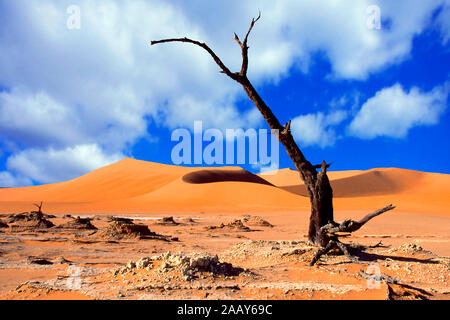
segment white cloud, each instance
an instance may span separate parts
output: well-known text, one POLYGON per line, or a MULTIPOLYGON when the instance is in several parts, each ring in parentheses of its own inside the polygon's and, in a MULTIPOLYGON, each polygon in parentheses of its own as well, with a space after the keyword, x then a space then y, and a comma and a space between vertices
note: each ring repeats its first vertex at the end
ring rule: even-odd
POLYGON ((437 87, 429 92, 422 92, 417 88, 413 88, 408 92, 404 90, 400 84, 395 84, 394 86, 380 90, 376 95, 365 102, 348 127, 350 134, 357 137, 367 139, 372 139, 380 136, 384 136, 396 138, 401 138, 405 137, 410 129, 416 126, 432 125, 437 123, 446 106, 446 101, 448 94, 448 86, 437 87))
POLYGON ((300 143, 301 146, 308 146, 317 145, 323 148, 325 147, 334 145, 338 137, 334 128, 336 126, 347 118, 347 113, 343 109, 326 114, 319 112, 315 114, 302 115, 293 119, 291 125, 292 133, 295 140, 300 143))
MULTIPOLYGON (((96 144, 103 154, 121 154, 147 133, 148 118, 165 127, 192 126, 193 120, 204 120, 206 127, 257 127, 262 119, 254 108, 244 113, 235 104, 244 94, 238 85, 219 73, 218 68, 208 55, 199 48, 183 44, 169 44, 150 47, 148 42, 159 38, 188 36, 208 43, 232 70, 240 70, 241 52, 231 37, 234 31, 242 37, 248 28, 250 20, 260 8, 262 16, 249 40, 250 50, 250 78, 257 84, 266 81, 277 81, 288 74, 293 67, 307 72, 309 63, 317 52, 324 52, 331 64, 332 76, 339 78, 363 79, 391 64, 400 62, 408 57, 414 36, 424 31, 432 12, 445 0, 378 1, 383 18, 391 20, 390 27, 377 31, 366 28, 366 8, 375 1, 319 0, 274 2, 269 0, 253 1, 187 1, 138 0, 130 1, 108 0, 98 1, 80 0, 75 3, 81 8, 81 30, 70 30, 66 28, 67 6, 75 4, 70 0, 18 0, 0 2, 0 53, 0 87, 8 89, 0 95, 0 137, 27 148, 22 152, 40 152, 42 159, 52 154, 47 150, 68 150, 77 146, 96 144)), ((61 172, 80 172, 69 166, 52 174, 46 169, 39 173, 24 170, 35 182, 56 181, 64 176, 61 172)), ((316 137, 310 136, 306 141, 316 141, 318 136, 332 144, 334 133, 330 125, 323 129, 324 116, 309 119, 311 123, 319 122, 316 137)), ((10 158, 19 157, 20 150, 10 158)))
POLYGON ((355 110, 359 109, 360 104, 359 102, 361 98, 361 93, 358 91, 354 90, 349 92, 348 92, 339 97, 333 98, 328 104, 331 110, 337 110, 342 109, 349 110, 352 114, 355 110))
MULTIPOLYGON (((14 173, 17 177, 28 177, 33 180, 42 183, 52 183, 72 179, 93 170, 120 160, 125 157, 121 154, 116 154, 106 155, 96 144, 90 145, 79 145, 64 149, 56 150, 51 148, 45 151, 36 149, 28 149, 12 156, 7 161, 7 167, 9 171, 14 173)), ((5 181, 8 182, 7 177, 6 175, 5 181)))
POLYGON ((40 92, 36 94, 32 94, 20 89, 15 88, 10 92, 4 92, 0 93, 0 135, 25 145, 37 146, 58 145, 65 145, 75 143, 83 139, 83 126, 80 118, 75 115, 75 110, 70 108, 55 101, 44 92, 40 92))
POLYGON ((166 120, 166 125, 170 128, 177 128, 181 126, 185 126, 189 128, 193 128, 194 121, 202 120, 203 128, 216 128, 221 130, 251 127, 256 127, 260 125, 263 119, 257 108, 252 108, 245 112, 239 112, 234 106, 233 101, 225 101, 223 102, 205 99, 204 101, 194 100, 190 95, 174 98, 168 105, 166 110, 162 111, 166 120))
POLYGON ((25 177, 18 175, 14 175, 7 171, 1 171, 0 174, 0 187, 18 187, 27 186, 31 184, 32 184, 32 180, 26 177, 25 177))
POLYGON ((442 8, 436 20, 439 28, 440 28, 442 37, 443 43, 446 44, 449 42, 450 38, 450 3, 447 2, 442 8))
MULTIPOLYGON (((214 46, 231 64, 235 69, 239 67, 240 57, 235 45, 223 40, 229 38, 231 29, 242 35, 248 27, 248 17, 256 15, 259 8, 262 12, 262 17, 250 39, 250 50, 251 58, 249 71, 253 79, 262 79, 276 80, 281 76, 286 75, 293 65, 305 70, 312 57, 318 52, 323 52, 330 62, 333 76, 340 78, 362 79, 388 66, 402 61, 409 56, 414 36, 421 33, 430 22, 433 11, 445 2, 445 0, 432 0, 428 1, 416 0, 409 1, 373 0, 347 1, 343 0, 265 1, 257 2, 231 0, 223 3, 226 8, 216 2, 190 1, 188 7, 183 8, 191 21, 197 21, 203 29, 207 29, 214 46), (370 30, 367 26, 368 15, 365 9, 375 4, 380 7, 382 20, 390 23, 384 24, 381 30, 370 30)), ((183 0, 177 0, 176 4, 183 4, 183 0)))

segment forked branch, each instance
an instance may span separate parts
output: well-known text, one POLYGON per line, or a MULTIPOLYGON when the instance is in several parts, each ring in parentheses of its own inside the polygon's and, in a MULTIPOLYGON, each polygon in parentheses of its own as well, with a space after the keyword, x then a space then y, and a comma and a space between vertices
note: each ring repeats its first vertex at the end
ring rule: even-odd
POLYGON ((185 38, 176 38, 151 41, 151 45, 154 45, 162 43, 177 42, 191 43, 200 47, 207 51, 212 57, 216 63, 221 69, 221 72, 225 74, 231 78, 237 81, 239 74, 231 72, 209 46, 204 43, 184 37, 185 38))
POLYGON ((388 211, 395 209, 395 205, 394 207, 391 203, 390 205, 369 214, 359 221, 349 220, 344 221, 340 224, 336 226, 326 225, 321 228, 320 232, 326 233, 347 232, 354 232, 358 230, 365 224, 372 219, 377 216, 388 211))
POLYGON ((259 12, 259 14, 257 18, 253 18, 248 31, 245 37, 243 42, 242 43, 236 33, 235 34, 234 40, 238 43, 241 48, 242 52, 242 65, 240 73, 241 76, 246 76, 248 69, 248 50, 249 48, 247 44, 248 42, 248 38, 253 28, 256 23, 261 17, 261 12, 259 12))
POLYGON ((256 22, 262 17, 260 12, 257 18, 253 18, 248 31, 242 43, 239 38, 235 32, 234 40, 238 43, 241 48, 242 52, 242 66, 240 72, 233 73, 229 69, 214 52, 209 46, 204 43, 184 37, 185 38, 176 38, 151 41, 151 45, 154 45, 162 43, 175 42, 179 42, 190 43, 198 46, 202 48, 208 52, 212 57, 216 63, 221 69, 221 72, 225 74, 234 80, 241 83, 244 77, 246 76, 248 68, 248 38, 256 22))

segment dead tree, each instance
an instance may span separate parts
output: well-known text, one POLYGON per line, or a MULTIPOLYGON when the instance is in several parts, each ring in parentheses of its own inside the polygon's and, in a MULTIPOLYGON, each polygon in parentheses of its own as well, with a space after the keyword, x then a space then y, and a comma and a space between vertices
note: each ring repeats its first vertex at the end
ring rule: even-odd
POLYGON ((41 200, 40 204, 38 204, 34 203, 34 207, 35 205, 38 209, 38 211, 36 211, 36 214, 38 219, 42 219, 43 218, 42 207, 43 203, 41 200))
MULTIPOLYGON (((185 38, 175 38, 151 41, 151 45, 173 42, 179 42, 192 44, 200 47, 206 50, 220 68, 223 73, 241 85, 251 101, 254 103, 266 121, 272 132, 278 139, 285 148, 288 155, 293 162, 299 174, 307 189, 311 204, 311 211, 308 238, 310 242, 330 251, 329 250, 336 246, 340 247, 341 249, 346 247, 333 236, 324 236, 333 232, 322 228, 326 226, 332 226, 335 228, 342 226, 334 221, 333 210, 333 194, 331 185, 327 175, 327 169, 331 166, 324 161, 318 165, 313 165, 307 160, 294 140, 290 130, 291 120, 282 126, 279 121, 260 96, 247 77, 248 63, 248 38, 252 30, 256 23, 260 18, 261 14, 251 21, 250 27, 242 42, 236 33, 234 39, 240 47, 242 52, 242 64, 240 72, 232 72, 221 60, 208 45, 204 43, 184 37, 185 38), (318 173, 317 169, 322 169, 318 173)), ((388 211, 394 208, 389 207, 388 211)))

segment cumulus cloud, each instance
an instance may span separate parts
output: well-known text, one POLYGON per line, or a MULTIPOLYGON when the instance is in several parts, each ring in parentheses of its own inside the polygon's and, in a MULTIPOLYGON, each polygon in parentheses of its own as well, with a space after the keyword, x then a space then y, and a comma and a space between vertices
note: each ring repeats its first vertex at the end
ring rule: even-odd
MULTIPOLYGON (((216 65, 204 51, 199 48, 183 44, 171 44, 150 47, 148 41, 161 38, 188 36, 208 43, 232 70, 239 70, 241 61, 240 50, 231 38, 233 32, 243 35, 247 31, 250 18, 262 10, 262 17, 251 36, 249 77, 258 85, 266 81, 276 82, 295 68, 307 72, 309 63, 317 52, 324 52, 331 65, 332 76, 339 78, 363 79, 389 65, 400 62, 408 56, 414 37, 425 29, 432 13, 445 0, 375 1, 380 6, 383 19, 390 21, 389 28, 368 30, 366 9, 374 0, 351 1, 297 0, 278 2, 266 0, 255 2, 234 0, 217 2, 196 0, 190 1, 137 0, 133 1, 106 0, 100 1, 38 0, 0 1, 0 18, 4 27, 0 28, 0 88, 6 88, 0 94, 0 136, 25 148, 14 153, 11 160, 25 152, 40 152, 42 157, 52 155, 48 150, 69 150, 78 146, 95 144, 106 155, 123 154, 140 138, 153 133, 147 131, 149 119, 158 125, 170 128, 180 126, 191 127, 194 120, 204 120, 205 126, 222 128, 253 127, 261 124, 261 118, 254 109, 240 111, 235 104, 244 94, 239 86, 219 73, 216 65), (69 30, 66 26, 67 8, 74 3, 81 8, 81 30, 69 30)), ((45 170, 40 174, 22 171, 35 181, 42 182, 74 177, 78 171, 68 166, 71 176, 45 170)), ((323 125, 325 116, 318 116, 309 122, 323 125)), ((333 134, 329 124, 325 136, 331 144, 333 134)))
POLYGON ((396 84, 391 87, 380 90, 376 95, 365 102, 350 124, 348 128, 349 133, 354 136, 365 139, 371 139, 381 136, 385 136, 395 138, 402 138, 406 136, 411 128, 418 126, 437 124, 440 114, 445 110, 448 93, 448 86, 437 87, 429 92, 423 92, 417 88, 412 88, 408 91, 404 90, 400 84, 396 84))
POLYGON ((9 183, 27 182, 20 177, 25 177, 43 183, 52 183, 71 179, 103 166, 116 162, 124 158, 123 154, 106 154, 95 144, 90 145, 79 145, 58 150, 51 148, 47 150, 33 149, 27 149, 8 158, 6 165, 9 171, 14 173, 16 176, 8 175, 4 175, 0 182, 5 186, 11 186, 9 183))
POLYGON ((8 139, 30 146, 66 145, 75 143, 83 140, 84 129, 80 118, 75 115, 75 110, 57 102, 44 92, 33 94, 17 88, 15 88, 10 92, 4 92, 0 93, 0 135, 8 139))
POLYGON ((251 127, 256 127, 261 124, 263 119, 257 108, 252 108, 245 112, 241 112, 235 108, 233 102, 224 100, 224 102, 211 100, 207 100, 200 102, 195 100, 189 96, 174 98, 163 112, 166 119, 166 125, 170 128, 176 128, 183 126, 193 128, 194 121, 201 120, 204 128, 216 128, 221 130, 251 127), (213 109, 214 113, 210 113, 213 109))
POLYGON ((437 24, 440 29, 443 43, 446 44, 449 42, 450 38, 450 3, 447 2, 441 9, 441 10, 438 15, 436 20, 437 24))
POLYGON ((294 118, 291 124, 291 128, 294 139, 303 146, 308 146, 317 145, 323 148, 325 147, 334 145, 338 137, 334 127, 338 125, 347 118, 347 111, 339 110, 326 114, 320 112, 313 114, 304 115, 294 118))
MULTIPOLYGON (((226 59, 234 68, 238 68, 240 59, 234 44, 222 40, 230 37, 230 29, 242 34, 248 27, 248 18, 257 14, 258 7, 264 15, 250 41, 251 49, 250 72, 253 77, 275 80, 286 74, 293 65, 305 69, 314 54, 322 51, 330 61, 334 77, 343 78, 362 79, 388 65, 400 62, 409 56, 413 38, 427 27, 433 12, 443 4, 446 0, 432 0, 428 1, 414 0, 410 1, 372 0, 351 1, 343 0, 329 1, 325 0, 285 1, 278 2, 270 1, 259 1, 257 5, 251 1, 230 0, 219 5, 215 2, 206 2, 199 0, 190 1, 188 6, 183 8, 186 15, 191 21, 197 21, 201 28, 207 30, 214 45, 223 56, 232 58, 226 59), (370 17, 365 9, 374 4, 380 7, 382 21, 390 23, 383 25, 381 30, 372 30, 367 27, 367 22, 370 17)), ((176 5, 182 5, 185 1, 175 0, 176 5)))
POLYGON ((11 173, 7 171, 1 171, 0 174, 0 187, 20 187, 27 186, 32 184, 32 180, 30 178, 21 176, 19 175, 14 175, 11 173))

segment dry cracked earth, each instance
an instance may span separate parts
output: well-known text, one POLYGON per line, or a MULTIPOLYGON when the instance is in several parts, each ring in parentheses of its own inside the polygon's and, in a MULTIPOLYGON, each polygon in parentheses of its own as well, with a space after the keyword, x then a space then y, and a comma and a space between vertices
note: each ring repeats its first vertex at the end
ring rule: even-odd
MULTIPOLYGON (((406 235, 358 234, 341 239, 352 246, 352 253, 359 258, 359 263, 352 263, 340 252, 335 251, 323 256, 314 267, 308 266, 318 248, 308 244, 304 235, 297 234, 298 239, 279 240, 287 231, 271 222, 255 216, 150 217, 115 217, 106 215, 83 217, 45 215, 41 217, 34 213, 4 214, 0 216, 0 299, 386 299, 399 300, 450 299, 449 276, 450 258, 438 255, 420 246, 423 239, 406 235)), ((426 241, 448 241, 428 234, 426 241)))

